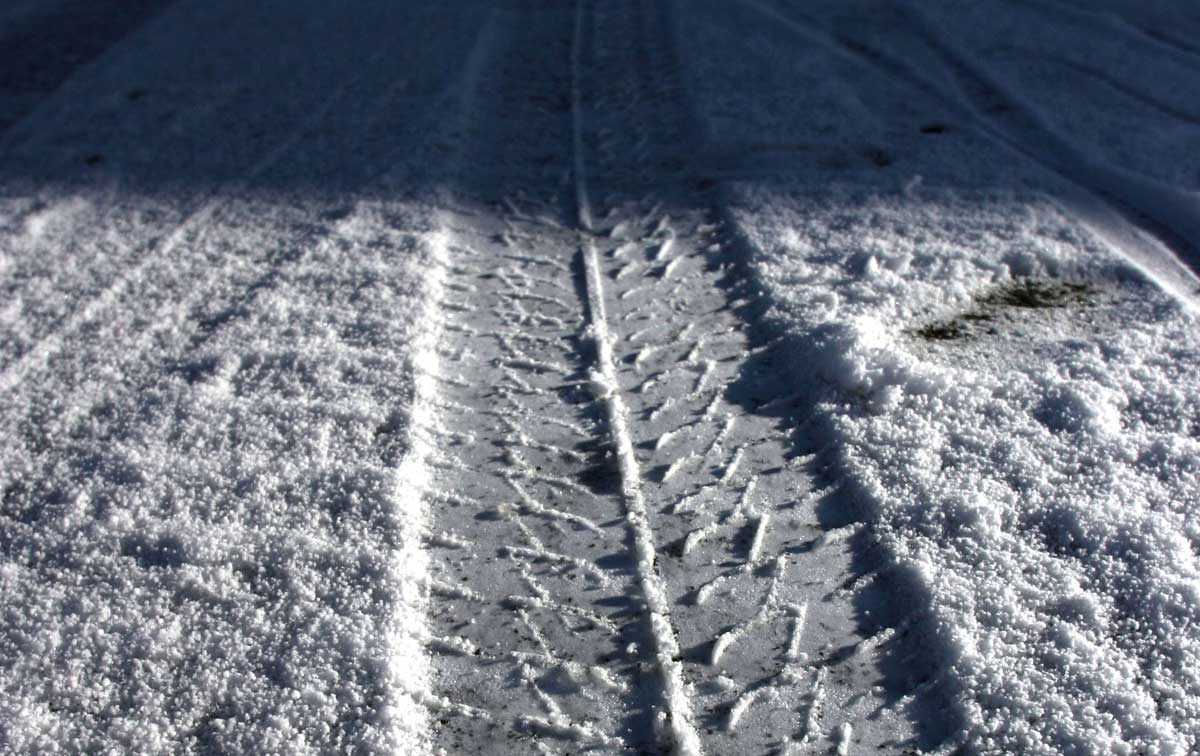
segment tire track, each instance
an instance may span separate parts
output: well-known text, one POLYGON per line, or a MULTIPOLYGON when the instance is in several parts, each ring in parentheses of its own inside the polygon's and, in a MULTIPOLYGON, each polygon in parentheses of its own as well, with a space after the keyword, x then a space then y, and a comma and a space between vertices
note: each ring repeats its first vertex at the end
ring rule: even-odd
POLYGON ((659 571, 655 532, 648 514, 642 487, 642 472, 634 451, 628 410, 616 372, 613 349, 619 338, 607 315, 606 292, 597 252, 592 204, 589 193, 583 134, 585 129, 581 61, 584 36, 585 0, 576 0, 576 18, 572 44, 572 114, 575 199, 581 235, 581 255, 585 272, 590 333, 596 349, 595 366, 591 379, 593 391, 605 408, 609 432, 616 450, 627 523, 634 539, 634 558, 643 595, 646 600, 657 668, 661 681, 664 711, 667 718, 672 752, 684 756, 698 756, 701 752, 700 738, 695 726, 690 689, 683 677, 680 648, 671 616, 671 599, 659 571))
POLYGON ((465 379, 442 385, 441 466, 430 502, 442 515, 434 527, 430 649, 439 675, 434 695, 453 704, 434 739, 454 752, 515 753, 542 753, 548 741, 615 750, 643 745, 637 583, 626 554, 624 522, 616 490, 617 476, 588 388, 586 365, 579 360, 579 335, 585 324, 572 284, 573 233, 538 228, 536 247, 518 240, 530 221, 506 217, 494 234, 483 233, 477 216, 455 234, 447 330, 457 335, 455 347, 442 358, 465 379))
POLYGON ((173 231, 174 254, 155 245, 131 256, 63 322, 40 336, 39 344, 5 364, 0 401, 9 438, 2 448, 7 483, 20 476, 19 469, 44 465, 42 457, 62 444, 72 428, 97 414, 97 408, 119 401, 124 390, 146 390, 167 375, 192 379, 204 373, 211 335, 222 326, 248 316, 256 300, 290 270, 302 266, 315 250, 338 242, 339 219, 354 213, 354 203, 342 197, 291 197, 286 201, 253 187, 256 176, 268 183, 271 171, 286 170, 287 158, 303 148, 311 170, 319 170, 327 162, 343 163, 348 144, 371 143, 385 133, 393 137, 379 159, 341 168, 342 181, 359 181, 368 186, 405 186, 394 176, 411 174, 413 165, 438 162, 437 120, 453 109, 458 94, 451 85, 416 112, 403 91, 403 81, 387 78, 390 64, 368 75, 361 72, 325 98, 322 108, 292 131, 232 187, 208 197, 205 223, 196 214, 173 231), (330 114, 352 96, 373 95, 359 115, 337 128, 329 127, 330 114), (424 132, 435 136, 415 138, 424 132))
POLYGON ((697 145, 679 84, 666 5, 650 1, 595 4, 582 0, 572 10, 533 8, 520 4, 504 13, 511 34, 482 89, 477 143, 467 162, 489 168, 456 191, 446 331, 455 337, 441 358, 459 377, 442 383, 441 465, 429 503, 438 515, 428 540, 432 553, 429 651, 434 655, 435 742, 450 752, 547 753, 570 751, 758 754, 897 747, 914 739, 905 709, 916 700, 881 686, 880 666, 896 632, 860 620, 859 612, 887 608, 854 564, 859 530, 850 517, 836 514, 839 493, 817 481, 815 456, 796 454, 791 420, 805 404, 783 381, 779 344, 763 342, 754 289, 739 273, 711 197, 687 173, 687 152, 697 145), (553 75, 556 61, 569 60, 569 78, 553 75))
MULTIPOLYGON (((119 329, 145 335, 143 324, 163 322, 155 295, 162 282, 179 285, 175 271, 188 271, 185 291, 164 297, 172 302, 204 302, 210 294, 194 286, 196 279, 218 284, 227 279, 211 272, 225 269, 236 255, 236 275, 254 280, 255 266, 290 253, 268 245, 209 253, 213 246, 230 243, 227 232, 214 240, 213 227, 257 229, 271 215, 285 215, 291 205, 308 205, 291 217, 299 235, 345 199, 332 196, 362 191, 403 159, 415 136, 436 130, 412 104, 431 85, 423 111, 438 112, 437 96, 449 81, 426 81, 416 53, 387 45, 404 20, 419 21, 440 11, 418 6, 397 12, 382 6, 366 8, 351 24, 337 24, 337 12, 310 13, 305 24, 272 35, 250 21, 268 8, 234 10, 184 5, 168 9, 156 23, 167 37, 172 26, 206 30, 229 28, 246 50, 262 47, 264 35, 290 52, 260 66, 238 69, 237 56, 227 55, 210 66, 173 50, 155 77, 124 65, 140 48, 158 43, 156 35, 136 33, 70 80, 24 127, 25 139, 5 139, 7 191, 17 192, 15 211, 0 230, 0 256, 13 251, 13 264, 0 272, 0 290, 9 298, 0 319, 0 393, 23 393, 15 384, 50 371, 47 367, 82 334, 115 320, 119 329), (357 44, 351 53, 314 57, 298 51, 320 48, 353 34, 357 44), (111 157, 86 166, 77 150, 89 147, 111 157), (220 69, 222 81, 195 80, 197 68, 220 69), (137 98, 95 98, 91 93, 113 89, 137 98), (84 138, 69 139, 78 122, 94 123, 84 138), (365 160, 347 160, 347 155, 364 148, 375 151, 365 160), (282 77, 291 78, 271 96, 260 93, 282 77), (194 93, 212 87, 202 102, 194 93), (166 109, 172 120, 153 117, 166 109)), ((441 12, 446 19, 436 41, 469 34, 459 17, 441 12)), ((237 46, 213 31, 215 50, 237 46)))
POLYGON ((655 750, 652 685, 646 676, 648 633, 622 505, 620 468, 591 389, 594 342, 587 337, 586 300, 576 232, 566 213, 571 194, 563 192, 559 167, 572 165, 571 77, 562 63, 571 60, 575 15, 567 8, 518 3, 499 13, 505 30, 480 93, 463 175, 446 216, 453 241, 444 312, 446 332, 453 336, 440 359, 456 374, 441 383, 439 454, 429 504, 436 514, 428 541, 431 554, 428 650, 436 673, 431 697, 436 745, 454 753, 543 754, 563 748, 618 752, 655 750))
POLYGON ((591 128, 600 195, 607 199, 595 253, 613 314, 626 337, 612 341, 616 380, 624 396, 645 499, 652 504, 649 521, 660 557, 657 565, 682 653, 685 686, 692 694, 704 750, 713 753, 810 753, 895 747, 916 735, 906 710, 914 701, 882 687, 883 655, 894 632, 861 617, 863 611, 885 614, 889 607, 858 567, 859 529, 839 491, 820 482, 816 456, 795 452, 804 431, 793 424, 807 404, 787 383, 786 355, 759 322, 761 307, 755 287, 744 277, 708 185, 688 172, 699 143, 678 76, 670 15, 662 2, 604 4, 597 16, 598 59, 592 67, 593 111, 602 115, 591 128))

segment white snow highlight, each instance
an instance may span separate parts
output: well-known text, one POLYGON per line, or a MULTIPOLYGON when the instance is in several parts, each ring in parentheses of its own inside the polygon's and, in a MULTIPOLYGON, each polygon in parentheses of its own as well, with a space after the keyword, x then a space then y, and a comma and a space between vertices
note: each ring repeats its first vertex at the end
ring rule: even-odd
POLYGON ((427 233, 424 239, 428 252, 424 289, 425 307, 418 320, 426 325, 413 341, 413 399, 409 417, 413 427, 410 436, 410 446, 395 471, 395 491, 394 516, 400 525, 401 536, 392 559, 392 569, 401 588, 398 607, 392 610, 388 631, 390 686, 397 696, 392 724, 396 749, 405 752, 425 751, 430 748, 428 711, 423 701, 430 686, 429 660, 425 649, 427 632, 424 628, 428 599, 428 558, 422 538, 427 529, 428 492, 433 489, 433 479, 427 460, 436 452, 431 443, 431 434, 436 426, 438 385, 441 363, 438 355, 443 333, 438 307, 444 296, 449 238, 444 230, 427 233))

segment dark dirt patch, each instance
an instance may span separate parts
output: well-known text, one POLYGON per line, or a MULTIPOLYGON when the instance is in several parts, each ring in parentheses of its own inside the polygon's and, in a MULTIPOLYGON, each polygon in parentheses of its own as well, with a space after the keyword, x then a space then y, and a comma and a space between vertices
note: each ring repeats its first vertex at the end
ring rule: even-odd
POLYGON ((1064 307, 1075 304, 1086 304, 1096 289, 1085 283, 1077 283, 1031 279, 1020 279, 990 291, 979 298, 979 303, 986 306, 1001 307, 1044 308, 1064 307))
POLYGON ((949 318, 934 321, 909 330, 910 334, 926 341, 954 341, 997 332, 999 323, 1010 318, 1013 311, 1046 310, 1092 306, 1099 289, 1087 283, 1044 279, 1022 278, 981 292, 969 308, 949 318))
POLYGON ((932 323, 914 330, 913 334, 924 339, 934 341, 947 341, 962 338, 969 334, 960 324, 953 321, 942 321, 932 323))

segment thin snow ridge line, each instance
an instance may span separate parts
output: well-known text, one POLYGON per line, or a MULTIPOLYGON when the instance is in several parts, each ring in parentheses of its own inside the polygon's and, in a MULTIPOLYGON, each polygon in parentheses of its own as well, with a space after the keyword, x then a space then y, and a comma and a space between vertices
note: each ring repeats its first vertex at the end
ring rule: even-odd
POLYGON ((597 373, 593 377, 593 388, 603 403, 617 454, 623 496, 626 506, 626 522, 634 536, 635 564, 649 612, 657 665, 661 674, 674 754, 681 756, 698 756, 702 753, 698 731, 694 723, 693 709, 679 658, 681 652, 670 617, 669 601, 664 583, 656 568, 657 557, 654 538, 641 485, 641 473, 635 456, 628 424, 628 413, 617 382, 611 346, 613 337, 608 328, 603 301, 603 284, 595 247, 591 239, 587 237, 582 250, 588 279, 587 288, 591 318, 590 329, 597 348, 597 373))
MULTIPOLYGON (((432 662, 424 640, 428 636, 430 559, 424 540, 429 528, 429 493, 436 489, 432 466, 438 452, 434 435, 423 430, 436 428, 446 400, 441 393, 438 377, 442 372, 442 343, 448 321, 444 305, 449 288, 449 272, 451 268, 451 220, 435 208, 432 229, 421 237, 429 252, 425 293, 418 322, 429 324, 414 337, 412 362, 413 384, 411 445, 395 471, 395 518, 399 527, 398 544, 389 566, 402 588, 397 609, 392 614, 387 632, 388 654, 387 664, 390 686, 395 692, 395 715, 390 721, 392 739, 397 753, 431 753, 434 747, 429 710, 439 707, 469 716, 488 718, 488 713, 435 696, 432 689, 432 662)), ((494 11, 483 25, 465 65, 457 105, 457 112, 463 119, 473 105, 472 100, 495 29, 494 11)))
POLYGON ((575 19, 571 50, 572 95, 572 142, 574 187, 579 225, 589 233, 593 230, 593 218, 590 198, 587 185, 585 167, 583 131, 583 111, 581 77, 582 42, 584 22, 584 0, 577 0, 575 19))
MULTIPOLYGON (((430 695, 430 660, 424 644, 427 595, 424 585, 429 575, 429 556, 422 539, 428 530, 428 493, 434 482, 429 461, 437 451, 429 433, 411 433, 410 447, 394 471, 394 518, 398 526, 399 542, 389 567, 401 588, 399 610, 393 612, 387 631, 388 669, 391 686, 402 694, 395 697, 391 736, 399 751, 411 753, 429 752, 432 747, 427 706, 423 703, 430 695)), ((434 231, 424 237, 430 257, 421 321, 431 324, 417 335, 413 343, 414 386, 411 415, 414 428, 435 427, 438 413, 438 384, 435 377, 441 362, 438 349, 444 328, 438 305, 444 291, 448 258, 448 240, 445 231, 434 231)))
POLYGON ((1179 46, 1179 41, 1164 35, 1160 38, 1154 36, 1141 27, 1122 18, 1119 14, 1112 12, 1095 11, 1075 7, 1057 0, 1039 3, 1028 0, 1019 0, 1024 4, 1038 9, 1047 8, 1064 16, 1071 17, 1083 23, 1113 31, 1130 34, 1145 46, 1157 49, 1162 54, 1171 58, 1176 65, 1196 68, 1198 63, 1197 54, 1192 48, 1179 46))
POLYGON ((635 562, 640 584, 649 609, 652 641, 663 688, 672 752, 678 756, 701 756, 702 751, 691 702, 680 659, 681 651, 670 617, 669 602, 664 582, 657 571, 655 541, 640 483, 641 477, 628 426, 628 414, 617 382, 612 351, 613 335, 609 328, 604 301, 604 287, 593 237, 593 215, 585 170, 581 73, 582 42, 584 29, 584 0, 577 0, 571 51, 571 85, 574 185, 579 225, 583 231, 581 248, 586 274, 586 286, 591 334, 597 348, 596 367, 592 377, 592 387, 604 406, 612 439, 616 447, 627 524, 634 536, 635 562))

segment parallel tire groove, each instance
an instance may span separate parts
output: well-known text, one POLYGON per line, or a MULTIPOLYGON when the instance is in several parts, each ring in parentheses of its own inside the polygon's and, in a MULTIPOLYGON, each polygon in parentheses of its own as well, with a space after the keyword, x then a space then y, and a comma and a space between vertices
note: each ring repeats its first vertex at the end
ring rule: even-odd
POLYGON ((670 598, 658 572, 654 530, 649 519, 641 484, 642 475, 632 444, 627 410, 616 375, 612 347, 619 337, 611 328, 606 315, 604 281, 597 257, 584 151, 584 127, 581 64, 585 0, 577 0, 572 50, 572 103, 574 184, 581 238, 581 253, 585 267, 591 337, 596 347, 596 369, 593 377, 594 391, 604 406, 619 465, 627 523, 633 534, 637 571, 650 616, 651 631, 669 725, 671 747, 678 756, 698 756, 702 752, 699 735, 695 724, 688 687, 683 678, 680 647, 671 621, 670 598))

